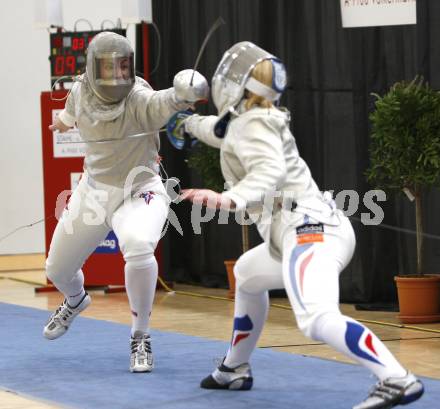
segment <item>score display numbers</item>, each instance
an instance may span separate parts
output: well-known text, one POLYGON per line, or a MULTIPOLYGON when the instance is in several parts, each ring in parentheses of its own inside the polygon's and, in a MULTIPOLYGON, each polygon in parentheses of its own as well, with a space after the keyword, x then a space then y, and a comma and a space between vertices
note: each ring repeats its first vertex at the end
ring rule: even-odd
MULTIPOLYGON (((58 80, 61 82, 72 82, 72 78, 61 78, 64 76, 72 76, 79 75, 85 72, 86 64, 86 52, 88 45, 95 35, 102 31, 85 31, 81 32, 58 32, 50 34, 50 51, 51 79, 51 86, 58 80)), ((126 30, 120 29, 109 30, 125 36, 126 36, 126 30)))

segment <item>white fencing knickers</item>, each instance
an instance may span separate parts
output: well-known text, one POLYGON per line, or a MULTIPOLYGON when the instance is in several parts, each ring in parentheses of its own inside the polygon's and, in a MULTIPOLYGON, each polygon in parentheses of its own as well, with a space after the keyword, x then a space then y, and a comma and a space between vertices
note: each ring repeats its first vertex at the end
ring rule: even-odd
POLYGON ((236 295, 233 334, 229 350, 224 362, 226 366, 234 367, 248 361, 261 333, 268 310, 268 289, 285 288, 296 317, 298 326, 305 335, 325 343, 371 370, 380 380, 394 376, 403 376, 406 372, 380 340, 367 328, 358 322, 341 314, 339 308, 339 275, 351 259, 355 245, 355 236, 349 220, 342 216, 339 226, 321 224, 307 217, 308 222, 301 226, 289 227, 283 238, 282 255, 282 264, 271 257, 268 245, 264 243, 246 253, 238 260, 234 270, 236 277, 236 295))
POLYGON ((74 191, 54 231, 46 264, 47 275, 57 288, 66 295, 66 290, 71 284, 83 282, 81 268, 87 258, 105 238, 110 230, 114 231, 118 239, 120 248, 125 260, 137 259, 141 256, 148 258, 153 257, 154 251, 161 236, 168 212, 169 199, 158 175, 154 176, 147 182, 137 187, 124 199, 124 189, 96 182, 88 177, 85 172, 78 186, 74 191))

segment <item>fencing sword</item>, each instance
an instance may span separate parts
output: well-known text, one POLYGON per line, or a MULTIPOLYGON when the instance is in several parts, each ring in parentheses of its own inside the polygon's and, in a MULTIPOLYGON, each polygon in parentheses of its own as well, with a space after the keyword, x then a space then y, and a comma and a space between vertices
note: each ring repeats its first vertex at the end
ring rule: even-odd
POLYGON ((208 42, 211 37, 214 33, 221 25, 226 24, 222 17, 221 16, 217 18, 217 19, 213 24, 209 30, 201 46, 199 51, 193 68, 193 72, 190 83, 190 86, 192 86, 195 73, 197 69, 202 56, 208 42))
POLYGON ((66 141, 58 141, 57 140, 56 145, 73 144, 82 144, 89 143, 87 144, 94 143, 98 144, 102 143, 120 141, 125 141, 128 139, 134 139, 143 137, 156 134, 159 133, 165 132, 168 130, 165 128, 161 128, 161 129, 153 131, 140 133, 136 134, 130 135, 124 138, 116 138, 97 140, 88 140, 66 141))

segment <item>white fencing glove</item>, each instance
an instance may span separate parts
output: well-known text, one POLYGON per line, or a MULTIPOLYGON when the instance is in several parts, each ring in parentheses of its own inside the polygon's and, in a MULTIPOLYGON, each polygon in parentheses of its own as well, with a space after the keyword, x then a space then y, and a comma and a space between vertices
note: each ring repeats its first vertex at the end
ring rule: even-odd
POLYGON ((186 69, 176 74, 174 78, 173 83, 177 100, 183 102, 194 103, 201 100, 207 100, 209 93, 209 86, 207 81, 205 77, 197 71, 195 71, 192 69, 186 69))

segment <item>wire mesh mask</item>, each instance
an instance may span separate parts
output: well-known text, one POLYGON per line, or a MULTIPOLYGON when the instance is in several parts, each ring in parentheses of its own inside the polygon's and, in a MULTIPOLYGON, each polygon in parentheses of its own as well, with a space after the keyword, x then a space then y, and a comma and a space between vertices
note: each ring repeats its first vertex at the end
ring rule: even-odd
POLYGON ((283 64, 278 58, 261 48, 250 42, 238 42, 225 52, 214 74, 212 81, 212 93, 213 101, 218 111, 218 114, 221 119, 237 106, 242 99, 246 89, 247 89, 272 101, 276 101, 281 97, 286 85, 286 72, 283 64), (250 77, 250 74, 256 65, 263 60, 271 60, 273 69, 272 87, 269 87, 250 77))
POLYGON ((110 32, 104 32, 95 36, 88 47, 87 58, 86 71, 89 83, 96 96, 106 103, 113 104, 123 100, 130 92, 135 82, 134 67, 134 53, 132 47, 126 38, 118 34, 110 32))

